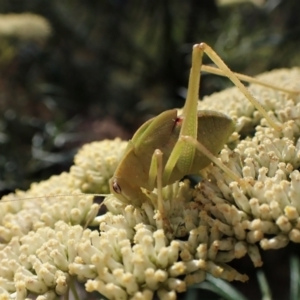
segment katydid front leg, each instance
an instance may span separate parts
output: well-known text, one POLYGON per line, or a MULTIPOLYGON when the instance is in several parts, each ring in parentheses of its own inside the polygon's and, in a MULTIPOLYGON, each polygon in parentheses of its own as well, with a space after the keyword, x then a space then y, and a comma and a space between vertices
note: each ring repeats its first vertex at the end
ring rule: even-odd
POLYGON ((163 195, 162 191, 163 187, 163 154, 160 149, 156 149, 153 154, 149 172, 149 182, 154 185, 156 180, 157 186, 156 185, 157 191, 157 208, 160 214, 160 217, 162 221, 163 226, 169 234, 174 232, 167 215, 166 214, 163 203, 163 195))

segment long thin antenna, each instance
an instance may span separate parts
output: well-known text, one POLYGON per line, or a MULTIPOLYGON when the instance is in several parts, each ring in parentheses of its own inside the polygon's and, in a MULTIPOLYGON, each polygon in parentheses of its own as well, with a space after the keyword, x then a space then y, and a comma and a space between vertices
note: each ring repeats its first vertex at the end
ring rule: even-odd
MULTIPOLYGON (((17 201, 32 200, 46 198, 66 197, 87 196, 96 196, 105 197, 109 195, 110 194, 92 194, 79 193, 75 194, 64 194, 54 195, 36 196, 22 198, 10 199, 5 200, 7 199, 0 200, 0 205, 1 203, 17 201)), ((7 196, 9 196, 8 194, 7 196)))
MULTIPOLYGON (((242 81, 244 81, 250 83, 257 84, 266 87, 276 90, 291 94, 299 94, 300 90, 294 90, 288 89, 262 81, 253 77, 238 73, 234 72, 233 73, 234 75, 242 81)), ((225 77, 227 77, 227 74, 222 70, 218 68, 210 66, 205 65, 201 65, 201 70, 209 73, 225 77)))

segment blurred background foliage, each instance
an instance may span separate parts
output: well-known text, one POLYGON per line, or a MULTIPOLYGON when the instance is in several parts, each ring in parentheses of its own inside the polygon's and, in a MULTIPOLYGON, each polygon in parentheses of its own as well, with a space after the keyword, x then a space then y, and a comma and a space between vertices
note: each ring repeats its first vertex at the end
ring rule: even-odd
MULTIPOLYGON (((197 42, 205 41, 212 46, 233 70, 251 75, 281 67, 299 66, 300 31, 299 0, 254 0, 250 1, 232 0, 185 0, 138 1, 130 0, 28 0, 0 0, 0 192, 4 194, 17 188, 26 189, 32 181, 38 181, 68 169, 78 148, 84 143, 119 136, 127 140, 144 121, 166 109, 182 106, 185 98, 192 45, 197 42)), ((265 255, 267 274, 271 280, 275 298, 288 295, 278 291, 288 280, 288 263, 284 263, 286 250, 282 249, 273 255, 265 255), (273 261, 278 263, 280 272, 273 272, 273 261)), ((204 73, 201 84, 201 96, 220 90, 230 85, 229 80, 204 73)), ((258 299, 257 290, 249 289, 255 280, 252 275, 248 288, 249 299, 258 299)), ((250 262, 242 263, 242 268, 249 274, 250 262)))

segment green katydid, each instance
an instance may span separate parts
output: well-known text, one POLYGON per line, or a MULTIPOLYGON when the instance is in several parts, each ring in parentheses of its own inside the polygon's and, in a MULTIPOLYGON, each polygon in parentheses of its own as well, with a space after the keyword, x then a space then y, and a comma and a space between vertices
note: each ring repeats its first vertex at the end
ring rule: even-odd
POLYGON ((190 73, 187 97, 181 116, 176 109, 166 111, 146 122, 140 127, 129 142, 123 157, 110 182, 110 191, 122 202, 136 206, 140 206, 147 198, 140 188, 144 188, 150 191, 157 187, 158 199, 157 207, 164 219, 163 206, 161 192, 162 188, 190 174, 194 174, 209 165, 212 160, 234 179, 238 181, 238 177, 219 161, 216 156, 234 131, 235 127, 234 121, 225 115, 214 111, 197 111, 198 95, 200 83, 200 75, 203 53, 206 53, 218 68, 204 67, 212 72, 229 78, 265 118, 271 126, 277 130, 281 130, 281 126, 274 122, 258 102, 241 82, 238 77, 242 80, 261 83, 254 79, 234 73, 229 69, 218 55, 205 43, 194 45, 192 56, 192 65, 190 73))

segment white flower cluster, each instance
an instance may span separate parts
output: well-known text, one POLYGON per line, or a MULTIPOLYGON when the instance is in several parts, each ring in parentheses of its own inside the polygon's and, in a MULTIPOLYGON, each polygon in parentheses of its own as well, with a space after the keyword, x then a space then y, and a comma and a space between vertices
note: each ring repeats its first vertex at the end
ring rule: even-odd
MULTIPOLYGON (((162 228, 162 222, 159 218, 159 213, 155 213, 154 208, 150 203, 144 203, 141 208, 135 208, 130 205, 122 204, 112 196, 104 201, 110 212, 96 218, 100 225, 100 235, 95 232, 91 232, 91 239, 80 245, 78 251, 81 261, 70 266, 70 273, 83 278, 89 278, 91 270, 96 270, 97 278, 87 281, 86 288, 89 292, 98 291, 109 299, 152 299, 156 291, 160 299, 176 299, 176 293, 185 291, 189 285, 203 281, 208 273, 230 281, 235 280, 246 281, 248 276, 239 273, 225 263, 233 259, 244 256, 248 251, 246 243, 237 242, 234 238, 228 238, 217 229, 201 225, 199 217, 200 206, 191 200, 189 182, 180 182, 164 188, 164 195, 170 196, 169 200, 174 207, 176 202, 180 208, 181 212, 177 211, 178 216, 176 220, 174 210, 170 215, 170 223, 179 229, 176 233, 183 234, 185 231, 185 239, 169 238, 162 228), (173 197, 170 188, 177 192, 173 197)), ((153 192, 151 197, 156 196, 153 192)))
MULTIPOLYGON (((225 263, 233 259, 241 257, 248 251, 246 243, 242 243, 227 237, 219 231, 217 227, 211 228, 200 224, 199 213, 201 207, 192 201, 190 184, 187 180, 181 183, 176 183, 164 189, 164 196, 169 196, 173 205, 177 202, 185 219, 175 220, 175 210, 171 214, 180 230, 176 233, 185 234, 187 238, 183 240, 174 238, 170 241, 162 229, 162 222, 150 202, 144 204, 142 208, 135 208, 121 203, 112 196, 106 199, 106 206, 112 211, 94 219, 94 223, 100 224, 100 233, 96 230, 84 229, 79 225, 71 226, 62 221, 58 221, 52 226, 47 224, 26 234, 13 237, 7 244, 3 244, 0 253, 1 264, 0 269, 0 299, 24 299, 36 294, 40 295, 39 299, 54 299, 56 295, 62 295, 68 292, 69 288, 75 275, 79 281, 86 281, 86 292, 98 291, 109 299, 151 299, 156 291, 161 299, 176 299, 176 293, 185 291, 189 285, 203 281, 207 273, 230 281, 235 280, 246 281, 248 278, 230 267, 225 263)), ((153 192, 151 198, 156 196, 153 192)))
POLYGON ((51 33, 51 28, 49 23, 44 17, 30 13, 23 13, 21 14, 0 14, 0 36, 5 37, 13 37, 21 39, 44 39, 49 37, 51 33))
POLYGON ((114 140, 106 140, 99 142, 94 142, 83 146, 75 157, 74 160, 75 165, 71 167, 70 172, 83 192, 102 193, 109 193, 109 188, 108 181, 112 176, 124 152, 128 142, 122 141, 118 138, 114 140), (104 149, 106 153, 103 153, 104 149))
MULTIPOLYGON (((234 149, 225 148, 220 155, 220 160, 230 168, 234 173, 240 177, 240 182, 234 182, 218 168, 214 166, 205 169, 202 173, 204 179, 197 187, 197 200, 205 206, 200 216, 211 226, 215 224, 223 232, 242 241, 243 240, 250 244, 260 243, 262 249, 276 249, 286 246, 289 241, 300 243, 300 189, 299 185, 300 177, 298 169, 300 165, 300 118, 300 99, 299 95, 289 95, 278 92, 272 92, 274 98, 267 98, 267 91, 263 88, 256 86, 252 91, 256 96, 261 95, 263 105, 271 110, 273 117, 282 123, 282 132, 277 132, 271 128, 257 125, 254 137, 245 139, 237 142, 234 149)), ((285 70, 274 71, 262 76, 264 80, 272 80, 274 84, 281 82, 286 87, 295 88, 295 80, 300 80, 300 74, 299 69, 292 69, 288 74, 285 70), (287 74, 293 75, 289 80, 287 74)), ((239 112, 240 106, 233 111, 238 119, 242 117, 239 112)), ((266 120, 262 120, 263 125, 266 120)))
POLYGON ((43 227, 48 226, 52 228, 59 219, 71 224, 80 224, 84 225, 94 219, 98 212, 98 205, 93 203, 93 196, 89 196, 80 194, 81 191, 76 187, 72 178, 67 172, 60 175, 51 177, 49 180, 36 184, 32 184, 31 188, 26 192, 18 191, 16 193, 5 196, 1 199, 0 214, 0 241, 4 244, 0 244, 0 248, 5 247, 5 243, 10 241, 14 237, 21 237, 25 235, 30 231, 43 227))
POLYGON ((63 295, 67 293, 72 279, 69 273, 69 264, 73 262, 77 255, 77 248, 81 241, 89 237, 80 225, 73 226, 68 225, 61 220, 55 224, 54 229, 47 227, 39 228, 36 232, 32 231, 28 234, 22 237, 13 237, 9 243, 0 252, 0 257, 1 261, 0 268, 0 299, 26 299, 30 294, 41 295, 36 299, 56 299, 57 295, 63 295))

